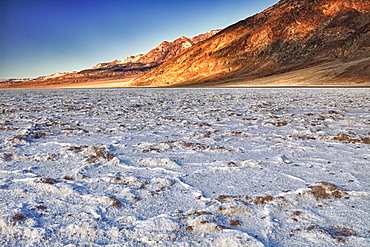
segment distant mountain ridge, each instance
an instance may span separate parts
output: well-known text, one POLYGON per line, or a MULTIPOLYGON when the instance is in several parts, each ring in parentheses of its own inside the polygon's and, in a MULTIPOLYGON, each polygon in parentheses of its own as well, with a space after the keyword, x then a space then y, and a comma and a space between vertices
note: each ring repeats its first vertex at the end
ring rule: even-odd
POLYGON ((219 85, 223 86, 244 81, 252 81, 256 79, 267 78, 297 71, 304 70, 307 75, 300 78, 307 83, 336 85, 335 83, 349 82, 358 83, 370 82, 370 1, 366 0, 283 0, 264 11, 230 26, 206 41, 193 46, 189 49, 136 79, 131 85, 136 86, 210 85, 219 85))
POLYGON ((79 83, 103 79, 118 79, 140 75, 151 69, 155 68, 167 60, 170 59, 194 45, 209 38, 220 31, 221 29, 215 30, 189 38, 183 36, 171 42, 165 41, 147 53, 128 57, 121 61, 119 60, 115 60, 111 62, 99 63, 90 69, 86 69, 78 72, 66 73, 56 73, 51 75, 39 77, 35 79, 11 79, 0 82, 0 87, 15 86, 13 85, 23 86, 21 85, 30 86, 56 85, 60 83, 79 83))
POLYGON ((169 59, 170 59, 184 51, 188 48, 200 42, 205 40, 218 33, 221 29, 213 30, 203 34, 198 35, 192 38, 190 38, 183 36, 171 42, 164 41, 158 46, 145 54, 140 54, 133 56, 128 57, 122 61, 116 60, 109 63, 101 63, 94 66, 93 69, 100 68, 105 68, 111 66, 122 64, 125 65, 130 63, 134 63, 158 65, 169 59))

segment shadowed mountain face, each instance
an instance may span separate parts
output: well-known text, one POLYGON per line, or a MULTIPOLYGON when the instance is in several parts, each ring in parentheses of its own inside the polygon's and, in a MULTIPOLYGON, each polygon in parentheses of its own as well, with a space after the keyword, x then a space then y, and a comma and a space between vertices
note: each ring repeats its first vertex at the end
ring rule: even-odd
POLYGON ((300 70, 311 73, 319 73, 327 79, 327 83, 348 82, 370 82, 370 2, 366 0, 283 0, 262 12, 228 27, 211 38, 191 47, 184 52, 168 60, 156 68, 151 70, 134 81, 133 86, 166 86, 182 84, 194 84, 214 82, 224 86, 226 82, 247 81, 259 78, 280 75, 300 70), (307 70, 310 68, 316 68, 316 70, 307 70))

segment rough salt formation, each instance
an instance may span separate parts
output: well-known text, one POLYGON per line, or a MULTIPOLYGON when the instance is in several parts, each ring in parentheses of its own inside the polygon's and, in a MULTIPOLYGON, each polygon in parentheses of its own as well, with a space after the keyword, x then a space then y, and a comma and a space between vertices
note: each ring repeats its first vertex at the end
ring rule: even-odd
POLYGON ((370 200, 369 162, 370 158, 370 93, 365 89, 159 89, 126 90, 25 90, 0 91, 0 244, 6 246, 283 246, 370 246, 370 214, 368 207, 370 200))

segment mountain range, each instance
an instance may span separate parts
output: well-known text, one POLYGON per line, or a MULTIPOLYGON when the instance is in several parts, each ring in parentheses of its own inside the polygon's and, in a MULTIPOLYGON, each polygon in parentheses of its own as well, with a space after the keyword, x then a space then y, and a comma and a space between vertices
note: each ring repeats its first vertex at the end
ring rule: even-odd
POLYGON ((198 35, 192 38, 188 38, 183 36, 171 42, 165 41, 147 53, 128 57, 121 61, 119 60, 103 63, 99 63, 90 69, 86 69, 78 72, 66 73, 57 73, 47 76, 43 76, 33 79, 15 79, 5 80, 0 84, 0 88, 27 87, 77 87, 80 85, 84 85, 102 81, 108 81, 108 88, 109 86, 109 81, 131 79, 144 74, 145 72, 158 66, 167 60, 172 58, 192 46, 212 36, 222 30, 213 30, 203 34, 198 35))
POLYGON ((300 75, 301 85, 310 84, 314 85, 346 83, 350 82, 359 83, 370 82, 370 1, 364 0, 282 0, 275 5, 258 14, 237 23, 225 29, 206 41, 190 48, 185 52, 155 68, 133 82, 133 86, 160 86, 189 84, 194 85, 244 85, 253 84, 256 79, 264 79, 265 84, 274 84, 296 85, 300 82, 294 79, 300 75), (286 78, 288 72, 294 76, 286 78))
POLYGON ((75 83, 88 83, 95 80, 117 80, 129 77, 121 86, 136 87, 191 86, 274 86, 280 85, 289 86, 370 86, 370 2, 366 0, 282 0, 264 11, 221 30, 216 30, 190 38, 182 37, 172 42, 163 42, 157 47, 147 53, 128 57, 122 61, 116 60, 112 62, 98 64, 92 68, 78 72, 58 74, 29 80, 7 80, 0 85, 25 85, 42 86, 75 83))

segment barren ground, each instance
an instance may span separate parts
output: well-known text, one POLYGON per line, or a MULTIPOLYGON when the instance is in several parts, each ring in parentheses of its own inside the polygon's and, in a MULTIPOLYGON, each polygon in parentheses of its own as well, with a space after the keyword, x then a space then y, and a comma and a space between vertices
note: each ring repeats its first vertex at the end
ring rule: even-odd
POLYGON ((5 246, 266 246, 370 246, 369 224, 370 180, 370 94, 368 89, 238 89, 98 89, 0 90, 0 243, 5 246))

